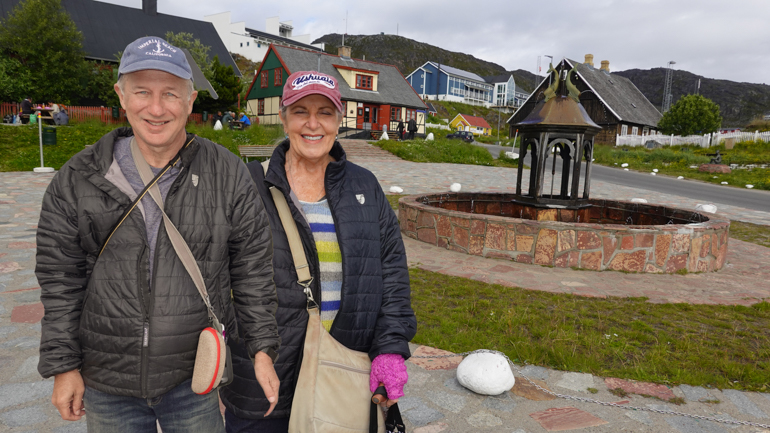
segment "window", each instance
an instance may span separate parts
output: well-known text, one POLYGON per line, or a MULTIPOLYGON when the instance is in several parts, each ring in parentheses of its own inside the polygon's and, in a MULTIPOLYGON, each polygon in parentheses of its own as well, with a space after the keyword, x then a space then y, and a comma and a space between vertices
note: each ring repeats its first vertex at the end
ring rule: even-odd
POLYGON ((281 87, 283 83, 282 82, 282 68, 278 68, 274 70, 274 86, 277 87, 281 87))
POLYGON ((250 42, 247 41, 247 48, 249 46, 250 42))
POLYGON ((262 71, 260 74, 261 88, 267 88, 268 86, 268 71, 262 71))
POLYGON ((621 135, 627 135, 628 133, 628 126, 626 125, 622 125, 621 128, 621 135))
POLYGON ((258 115, 264 115, 265 113, 265 103, 264 99, 259 99, 258 102, 258 115))
POLYGON ((632 126, 632 133, 630 134, 634 135, 638 135, 638 127, 634 126, 633 128, 632 126))
POLYGON ((372 89, 372 77, 367 75, 356 74, 356 88, 361 89, 373 90, 372 89))
POLYGON ((377 108, 372 108, 372 123, 378 123, 378 115, 379 109, 377 108))
POLYGON ((243 47, 243 43, 241 41, 240 46, 241 47, 243 47))
POLYGON ((412 119, 416 120, 416 110, 412 109, 407 109, 406 112, 406 120, 407 122, 412 119))
POLYGON ((392 107, 391 110, 391 115, 390 120, 397 121, 401 119, 401 108, 399 107, 392 107))

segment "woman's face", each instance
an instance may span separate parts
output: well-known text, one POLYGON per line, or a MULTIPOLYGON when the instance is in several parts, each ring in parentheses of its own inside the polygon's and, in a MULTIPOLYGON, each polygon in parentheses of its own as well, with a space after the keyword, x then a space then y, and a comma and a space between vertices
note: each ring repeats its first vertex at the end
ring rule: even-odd
POLYGON ((314 161, 320 161, 328 155, 335 141, 341 121, 340 116, 334 104, 326 97, 322 95, 309 95, 299 100, 287 107, 286 111, 281 113, 281 118, 284 128, 290 140, 290 151, 294 152, 296 156, 314 161))

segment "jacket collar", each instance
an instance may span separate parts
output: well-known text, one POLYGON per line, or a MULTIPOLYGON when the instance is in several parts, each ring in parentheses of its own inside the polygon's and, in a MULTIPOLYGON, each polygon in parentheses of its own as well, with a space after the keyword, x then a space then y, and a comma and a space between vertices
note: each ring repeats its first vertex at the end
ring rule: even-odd
MULTIPOLYGON (((122 138, 134 136, 133 131, 131 127, 122 127, 114 130, 100 138, 96 143, 77 157, 73 158, 71 164, 72 169, 81 173, 85 176, 96 174, 103 176, 108 172, 113 160, 114 146, 116 141, 122 138)), ((187 132, 185 144, 191 140, 194 140, 190 145, 181 150, 181 160, 182 166, 189 167, 192 161, 196 156, 200 146, 199 137, 187 132)))
MULTIPOLYGON (((285 170, 286 153, 290 147, 290 139, 286 139, 280 143, 274 152, 269 164, 267 174, 265 178, 266 183, 276 187, 288 196, 290 191, 290 186, 288 182, 285 170)), ((328 195, 338 187, 344 175, 347 162, 346 157, 346 153, 338 141, 335 141, 329 154, 335 159, 327 165, 325 176, 325 187, 328 195)))

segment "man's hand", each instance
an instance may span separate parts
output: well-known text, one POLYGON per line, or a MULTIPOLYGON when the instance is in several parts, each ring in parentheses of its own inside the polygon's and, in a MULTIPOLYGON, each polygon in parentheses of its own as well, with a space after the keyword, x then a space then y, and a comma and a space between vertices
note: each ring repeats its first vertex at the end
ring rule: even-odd
POLYGON ((261 386, 264 393, 270 403, 269 409, 264 416, 268 416, 273 410, 278 402, 279 380, 275 371, 272 360, 269 355, 261 351, 256 353, 254 366, 256 378, 261 386))
POLYGON ((68 372, 55 375, 52 402, 61 415, 62 419, 70 421, 75 421, 80 420, 85 413, 85 409, 83 404, 84 384, 80 373, 77 369, 68 372))

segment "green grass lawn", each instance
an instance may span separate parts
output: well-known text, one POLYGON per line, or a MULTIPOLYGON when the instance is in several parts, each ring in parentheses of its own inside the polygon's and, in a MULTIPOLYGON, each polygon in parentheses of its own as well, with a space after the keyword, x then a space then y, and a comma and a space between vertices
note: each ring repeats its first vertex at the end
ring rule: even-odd
MULTIPOLYGON (((0 126, 0 154, 4 156, 0 161, 0 171, 30 171, 35 167, 40 167, 38 126, 0 126)), ((112 125, 106 125, 96 121, 71 124, 70 126, 57 127, 57 145, 44 146, 44 155, 45 165, 58 170, 68 160, 79 151, 83 150, 86 144, 92 144, 118 126, 112 125)), ((237 145, 257 145, 268 144, 277 138, 283 137, 283 133, 280 127, 255 125, 242 131, 228 130, 215 131, 209 126, 202 126, 190 124, 187 128, 188 132, 194 133, 202 137, 207 138, 224 146, 237 155, 237 145)))
POLYGON ((505 287, 411 268, 412 305, 418 318, 418 333, 413 342, 456 352, 465 352, 481 348, 499 350, 519 364, 530 363, 560 370, 585 372, 605 377, 615 377, 660 383, 767 391, 770 376, 770 304, 762 302, 749 307, 649 303, 643 298, 620 298, 598 299, 505 287))
POLYGON ((770 164, 770 143, 757 141, 737 143, 734 149, 726 150, 723 145, 706 149, 692 146, 677 146, 667 147, 651 150, 640 147, 615 147, 603 145, 596 146, 594 150, 595 163, 619 168, 624 163, 629 163, 628 169, 644 172, 650 172, 654 169, 658 169, 660 174, 664 174, 672 176, 682 176, 687 179, 695 179, 717 184, 727 181, 729 186, 744 188, 746 184, 753 185, 755 189, 770 190, 770 169, 763 169, 757 168, 752 170, 740 169, 733 170, 731 174, 713 174, 701 172, 690 167, 710 162, 711 157, 706 155, 720 150, 724 164, 770 164))
POLYGON ((405 160, 416 162, 450 163, 506 167, 518 167, 518 161, 506 157, 494 159, 486 148, 461 141, 457 139, 447 139, 446 135, 451 131, 433 129, 428 130, 434 134, 434 141, 420 139, 401 141, 391 140, 371 142, 375 145, 405 160))

